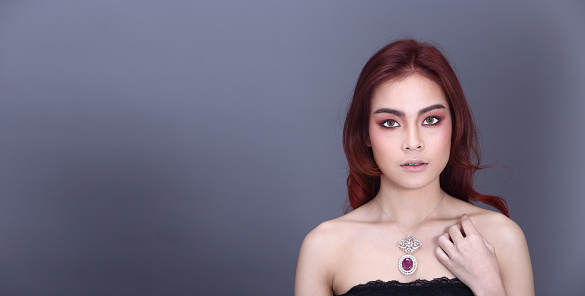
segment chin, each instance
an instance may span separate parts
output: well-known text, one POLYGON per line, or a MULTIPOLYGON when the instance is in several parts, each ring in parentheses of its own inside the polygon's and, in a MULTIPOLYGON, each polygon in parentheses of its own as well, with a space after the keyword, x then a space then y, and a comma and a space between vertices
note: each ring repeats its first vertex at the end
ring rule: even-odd
POLYGON ((438 179, 438 175, 436 178, 423 177, 417 178, 404 178, 400 180, 388 180, 390 184, 392 184, 395 186, 406 189, 416 189, 423 188, 431 184, 437 179, 438 179))

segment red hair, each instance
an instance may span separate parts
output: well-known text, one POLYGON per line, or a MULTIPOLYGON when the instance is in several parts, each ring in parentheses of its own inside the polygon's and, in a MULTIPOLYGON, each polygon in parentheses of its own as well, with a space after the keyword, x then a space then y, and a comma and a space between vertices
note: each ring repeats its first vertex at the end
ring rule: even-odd
POLYGON ((374 161, 372 150, 366 144, 368 140, 368 131, 371 97, 376 87, 385 81, 403 78, 414 73, 421 74, 437 83, 443 91, 448 102, 452 119, 452 132, 450 156, 446 166, 440 175, 440 187, 448 194, 467 202, 475 201, 487 204, 497 209, 509 217, 506 201, 499 197, 481 194, 473 189, 473 176, 476 171, 483 168, 480 164, 480 153, 476 130, 472 114, 456 74, 443 54, 433 45, 412 40, 398 40, 385 46, 370 58, 359 75, 352 100, 345 121, 343 133, 343 145, 349 167, 347 182, 349 201, 351 208, 355 209, 368 202, 377 194, 380 187, 380 177, 382 173, 374 161))

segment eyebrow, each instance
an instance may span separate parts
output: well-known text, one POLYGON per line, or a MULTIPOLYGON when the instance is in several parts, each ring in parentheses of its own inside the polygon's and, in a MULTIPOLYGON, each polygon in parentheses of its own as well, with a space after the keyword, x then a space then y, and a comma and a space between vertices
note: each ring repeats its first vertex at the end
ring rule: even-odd
MULTIPOLYGON (((401 111, 395 109, 387 108, 380 108, 374 112, 374 114, 385 113, 391 114, 395 115, 399 117, 404 117, 405 113, 401 111)), ((429 106, 419 110, 418 115, 421 115, 430 111, 437 109, 446 109, 445 105, 439 104, 436 104, 429 106)))

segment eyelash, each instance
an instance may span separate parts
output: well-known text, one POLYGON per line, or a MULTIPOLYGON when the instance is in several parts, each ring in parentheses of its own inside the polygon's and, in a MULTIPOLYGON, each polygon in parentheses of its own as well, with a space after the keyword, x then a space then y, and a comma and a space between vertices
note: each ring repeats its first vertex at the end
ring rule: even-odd
POLYGON ((430 116, 426 117, 423 121, 423 125, 437 125, 441 120, 441 118, 437 116, 431 115, 433 116, 430 116), (435 121, 434 123, 430 123, 424 124, 428 119, 434 119, 435 121))
MULTIPOLYGON (((427 117, 423 120, 423 125, 429 126, 433 126, 438 124, 441 120, 441 118, 437 116, 432 115, 427 117), (431 123, 424 123, 429 119, 435 119, 433 120, 437 122, 431 123)), ((380 123, 380 124, 382 127, 390 129, 395 128, 399 126, 396 120, 390 119, 388 119, 381 122, 380 123), (397 125, 395 126, 389 126, 391 125, 397 125)))
POLYGON ((380 123, 381 126, 385 128, 391 129, 396 127, 398 126, 390 126, 394 124, 398 125, 396 121, 391 119, 388 119, 381 122, 380 123))

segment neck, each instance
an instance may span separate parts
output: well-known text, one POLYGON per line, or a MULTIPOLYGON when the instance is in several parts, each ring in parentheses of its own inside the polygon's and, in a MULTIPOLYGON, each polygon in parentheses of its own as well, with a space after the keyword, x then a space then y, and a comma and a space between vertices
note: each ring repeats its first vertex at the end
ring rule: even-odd
MULTIPOLYGON (((436 213, 439 209, 435 210, 443 198, 444 192, 441 190, 438 179, 436 181, 422 188, 412 189, 402 188, 395 186, 390 186, 382 184, 378 193, 375 198, 378 204, 391 219, 395 223, 407 234, 412 234, 426 218, 436 213)), ((382 211, 381 216, 381 220, 389 220, 382 211)))

